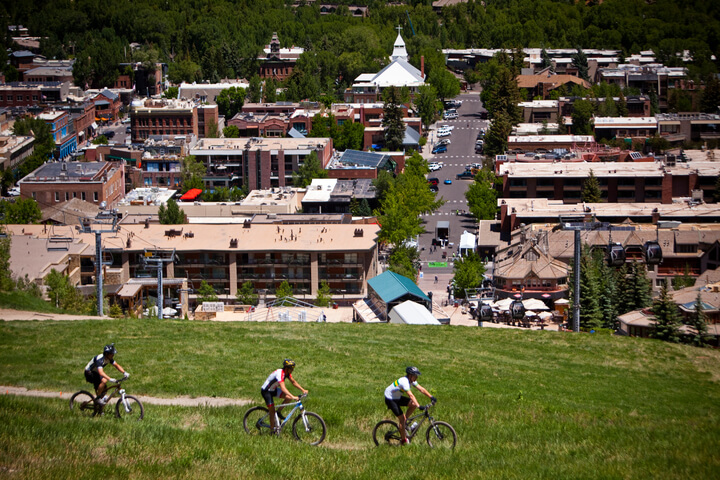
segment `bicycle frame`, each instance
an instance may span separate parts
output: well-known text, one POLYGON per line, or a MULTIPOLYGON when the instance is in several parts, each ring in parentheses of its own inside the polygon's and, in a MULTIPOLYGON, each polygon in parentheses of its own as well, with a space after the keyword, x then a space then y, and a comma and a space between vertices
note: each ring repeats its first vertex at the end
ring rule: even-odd
MULTIPOLYGON (((126 390, 123 388, 121 388, 121 384, 126 378, 121 378, 113 385, 106 388, 105 395, 108 395, 108 400, 106 403, 106 405, 110 403, 110 400, 114 398, 118 394, 120 395, 120 399, 126 411, 126 412, 130 413, 132 409, 129 405, 126 399, 126 390), (109 395, 110 390, 114 391, 109 395)), ((100 406, 98 405, 101 411, 105 405, 100 406)))
MULTIPOLYGON (((297 401, 291 403, 279 405, 275 405, 276 417, 276 422, 280 419, 277 415, 277 409, 292 406, 294 405, 294 407, 290 412, 278 425, 281 430, 284 426, 294 415, 297 410, 300 410, 303 417, 303 423, 305 428, 309 427, 308 426, 304 414, 304 407, 302 403, 302 399, 306 395, 301 395, 297 401)), ((265 417, 269 417, 269 413, 268 415, 265 417)))
POLYGON ((406 433, 407 437, 412 439, 419 430, 420 430, 426 419, 428 419, 432 426, 434 419, 430 414, 430 408, 435 404, 431 404, 433 403, 418 407, 421 412, 413 416, 406 420, 406 433), (418 425, 414 429, 410 430, 410 427, 417 418, 422 417, 422 419, 418 421, 418 425))

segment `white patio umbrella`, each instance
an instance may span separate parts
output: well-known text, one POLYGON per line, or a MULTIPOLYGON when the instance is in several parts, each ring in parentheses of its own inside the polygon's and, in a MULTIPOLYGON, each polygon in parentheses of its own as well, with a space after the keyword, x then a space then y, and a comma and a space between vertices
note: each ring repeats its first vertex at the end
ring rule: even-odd
POLYGON ((534 316, 537 314, 534 311, 530 310, 526 310, 525 315, 525 316, 529 317, 534 316))
POLYGON ((550 312, 540 312, 538 315, 538 317, 544 320, 553 316, 550 312))
POLYGON ((510 298, 506 298, 496 302, 495 306, 500 310, 509 310, 510 306, 510 305, 514 300, 510 298))
POLYGON ((524 305, 526 309, 531 310, 550 310, 549 309, 545 303, 540 300, 536 299, 525 299, 527 300, 523 300, 523 305, 524 305))
POLYGON ((170 307, 165 307, 163 310, 163 316, 173 316, 177 314, 177 310, 170 307))

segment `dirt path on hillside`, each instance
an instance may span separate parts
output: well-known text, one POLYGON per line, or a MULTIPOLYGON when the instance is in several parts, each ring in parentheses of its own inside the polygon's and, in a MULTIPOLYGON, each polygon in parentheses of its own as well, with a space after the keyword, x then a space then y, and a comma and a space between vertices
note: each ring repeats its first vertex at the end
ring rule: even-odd
POLYGON ((95 320, 112 319, 109 317, 92 316, 82 315, 75 315, 51 313, 47 313, 9 309, 0 309, 0 320, 8 321, 27 320, 47 320, 56 321, 79 320, 95 320))
MULTIPOLYGON (((144 404, 171 406, 198 407, 203 406, 209 407, 242 406, 247 405, 254 402, 247 399, 237 399, 218 397, 198 397, 180 396, 172 398, 162 398, 138 395, 132 394, 144 404)), ((0 394, 52 398, 57 398, 69 401, 74 391, 65 392, 57 391, 31 390, 24 387, 4 386, 0 386, 0 394)))

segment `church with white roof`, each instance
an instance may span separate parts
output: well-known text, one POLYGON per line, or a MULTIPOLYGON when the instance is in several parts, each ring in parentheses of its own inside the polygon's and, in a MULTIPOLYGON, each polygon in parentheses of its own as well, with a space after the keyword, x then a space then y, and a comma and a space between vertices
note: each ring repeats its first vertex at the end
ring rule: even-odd
POLYGON ((345 103, 375 103, 382 99, 382 91, 388 87, 407 87, 412 95, 416 94, 420 86, 425 85, 425 76, 422 65, 420 71, 409 63, 407 50, 402 36, 398 33, 390 59, 391 63, 377 73, 363 73, 358 76, 351 87, 345 91, 345 103))

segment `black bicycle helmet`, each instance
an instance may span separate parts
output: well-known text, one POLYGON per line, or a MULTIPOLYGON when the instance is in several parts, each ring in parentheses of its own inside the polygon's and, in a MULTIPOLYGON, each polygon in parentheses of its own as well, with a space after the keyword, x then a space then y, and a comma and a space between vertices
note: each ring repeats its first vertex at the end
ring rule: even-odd
POLYGON ((413 366, 410 366, 406 368, 406 374, 409 375, 413 375, 420 376, 421 374, 418 368, 413 366))
POLYGON ((284 359, 283 362, 283 368, 291 367, 295 367, 296 365, 296 364, 293 360, 289 359, 284 359))
POLYGON ((114 343, 113 343, 106 345, 103 350, 103 352, 105 355, 116 354, 117 352, 116 348, 114 347, 114 343))

